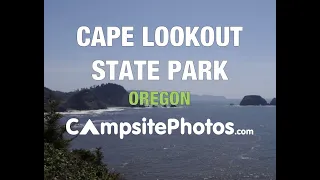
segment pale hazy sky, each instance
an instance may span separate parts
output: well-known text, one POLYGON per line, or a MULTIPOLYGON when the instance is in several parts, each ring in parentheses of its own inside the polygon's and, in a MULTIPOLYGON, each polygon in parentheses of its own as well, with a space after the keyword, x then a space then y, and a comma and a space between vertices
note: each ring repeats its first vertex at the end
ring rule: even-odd
POLYGON ((147 0, 131 1, 82 0, 72 1, 58 0, 52 1, 46 0, 44 8, 44 82, 45 86, 54 90, 68 91, 83 87, 88 87, 95 84, 107 83, 109 81, 94 81, 91 76, 93 72, 91 67, 93 61, 97 59, 108 60, 160 60, 160 81, 111 81, 124 86, 128 90, 136 89, 145 90, 188 90, 195 94, 223 95, 229 98, 240 98, 248 94, 259 94, 266 98, 272 98, 276 96, 276 0, 270 0, 218 0, 214 1, 210 0, 197 1, 193 0, 178 0, 172 1, 168 0, 154 1, 147 0), (152 30, 158 26, 165 26, 169 28, 176 26, 243 26, 243 31, 240 36, 240 47, 219 47, 215 46, 209 47, 142 47, 142 26, 147 26, 152 30), (168 60, 195 60, 223 60, 228 60, 225 70, 229 78, 229 81, 182 81, 177 78, 174 82, 166 81, 167 73, 166 65, 168 60), (134 26, 134 37, 135 47, 121 47, 120 40, 115 41, 114 47, 79 47, 76 40, 77 29, 81 26, 87 26, 91 28, 95 26, 134 26))

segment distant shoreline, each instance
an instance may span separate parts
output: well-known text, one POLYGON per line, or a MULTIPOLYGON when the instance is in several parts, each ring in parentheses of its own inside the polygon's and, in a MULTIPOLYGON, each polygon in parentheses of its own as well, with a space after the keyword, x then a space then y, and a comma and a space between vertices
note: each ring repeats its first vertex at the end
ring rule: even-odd
MULTIPOLYGON (((103 84, 97 86, 93 86, 89 88, 84 88, 69 92, 54 91, 44 86, 44 106, 48 105, 48 100, 54 100, 59 103, 58 108, 59 112, 81 111, 96 110, 121 107, 131 108, 138 107, 146 108, 149 106, 143 105, 138 104, 133 106, 129 104, 129 93, 133 91, 138 92, 142 90, 132 90, 128 91, 122 86, 117 84, 111 83, 103 84)), ((200 95, 190 94, 191 104, 199 102, 210 103, 220 103, 234 105, 266 105, 274 99, 267 101, 260 96, 256 95, 248 95, 243 98, 249 97, 249 102, 247 103, 241 104, 244 99, 228 99, 223 96, 200 95), (258 102, 253 98, 253 101, 251 103, 252 97, 259 97, 258 102)), ((171 105, 169 104, 165 106, 180 106, 178 105, 171 105)), ((162 105, 155 105, 156 108, 162 105)), ((143 92, 149 92, 148 90, 143 92)), ((171 90, 166 92, 172 92, 171 90)))

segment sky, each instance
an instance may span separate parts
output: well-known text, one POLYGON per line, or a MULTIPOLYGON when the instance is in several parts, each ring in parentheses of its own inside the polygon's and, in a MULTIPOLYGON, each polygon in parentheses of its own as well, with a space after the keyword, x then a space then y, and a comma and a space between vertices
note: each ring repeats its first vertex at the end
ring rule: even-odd
MULTIPOLYGON (((171 91, 189 91, 194 94, 200 94, 223 96, 230 98, 241 98, 246 95, 257 94, 265 98, 272 98, 276 96, 276 0, 270 0, 214 0, 204 0, 200 1, 190 0, 163 0, 159 1, 141 0, 137 1, 85 0, 70 1, 60 0, 45 0, 44 9, 44 85, 50 89, 62 91, 71 91, 76 89, 104 83, 114 83, 122 85, 126 90, 171 91), (229 47, 219 47, 215 45, 208 47, 174 47, 170 45, 165 47, 142 47, 142 26, 148 26, 150 39, 153 40, 155 28, 162 25, 169 29, 175 26, 187 27, 220 26, 242 26, 243 30, 240 34, 240 47, 232 47, 232 40, 229 47), (111 81, 107 79, 99 81, 92 80, 92 62, 97 59, 102 60, 153 60, 159 60, 160 81, 137 80, 111 81), (186 60, 192 60, 196 63, 200 60, 228 60, 225 71, 228 76, 229 81, 182 81, 181 76, 177 74, 174 81, 167 81, 167 60, 180 60, 183 66, 186 60), (121 47, 121 39, 115 40, 112 47, 80 47, 77 42, 77 31, 80 26, 88 26, 92 33, 95 26, 101 26, 105 29, 110 26, 133 26, 135 47, 121 47)), ((118 77, 119 69, 117 66, 116 71, 116 77, 118 77)), ((105 69, 107 74, 109 69, 105 69)))

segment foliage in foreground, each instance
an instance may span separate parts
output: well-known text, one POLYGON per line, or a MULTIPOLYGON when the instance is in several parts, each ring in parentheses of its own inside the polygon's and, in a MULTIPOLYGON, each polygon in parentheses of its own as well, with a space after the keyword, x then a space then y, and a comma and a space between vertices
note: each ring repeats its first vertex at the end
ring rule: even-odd
POLYGON ((82 149, 78 149, 70 151, 68 147, 73 139, 65 139, 63 135, 65 131, 65 126, 59 124, 59 120, 62 116, 55 110, 57 106, 56 102, 51 101, 48 106, 45 112, 44 119, 44 179, 47 180, 112 180, 118 180, 122 179, 118 173, 110 172, 107 167, 102 161, 103 159, 103 155, 101 151, 101 148, 97 148, 93 151, 82 149))
POLYGON ((120 179, 119 174, 108 172, 107 166, 101 163, 96 153, 101 151, 97 150, 94 152, 87 150, 67 151, 69 150, 54 148, 53 144, 44 143, 44 179, 57 179, 84 180, 115 180, 120 179))

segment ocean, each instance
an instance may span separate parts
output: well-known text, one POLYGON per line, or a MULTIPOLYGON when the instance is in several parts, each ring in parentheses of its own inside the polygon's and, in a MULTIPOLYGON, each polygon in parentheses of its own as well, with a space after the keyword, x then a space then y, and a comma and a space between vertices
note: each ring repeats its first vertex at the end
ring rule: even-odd
POLYGON ((102 146, 105 157, 104 159, 109 167, 122 174, 127 180, 245 180, 272 180, 276 179, 276 107, 270 106, 260 106, 256 107, 250 106, 245 107, 235 106, 230 106, 226 103, 194 102, 191 106, 174 108, 110 108, 106 110, 86 111, 64 113, 63 122, 72 117, 79 118, 81 123, 85 123, 90 118, 98 127, 101 122, 107 121, 122 122, 141 122, 142 117, 152 118, 154 122, 165 121, 169 118, 175 118, 179 119, 183 117, 189 122, 194 123, 198 121, 205 123, 208 118, 213 122, 234 122, 234 129, 254 129, 254 135, 230 135, 191 135, 174 133, 170 135, 129 135, 120 140, 119 135, 91 135, 79 136, 73 141, 72 148, 84 148, 89 149, 102 146))

